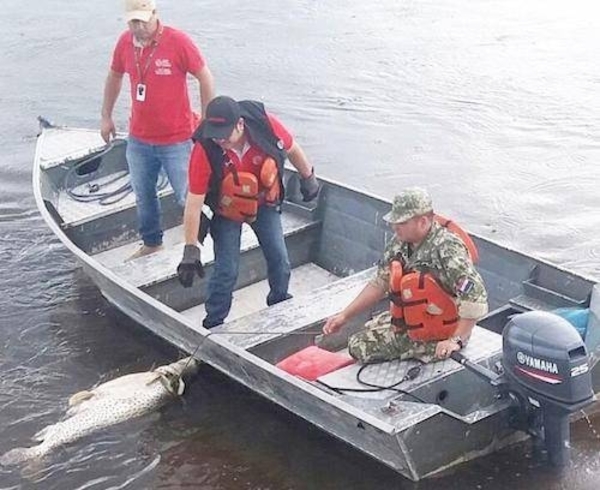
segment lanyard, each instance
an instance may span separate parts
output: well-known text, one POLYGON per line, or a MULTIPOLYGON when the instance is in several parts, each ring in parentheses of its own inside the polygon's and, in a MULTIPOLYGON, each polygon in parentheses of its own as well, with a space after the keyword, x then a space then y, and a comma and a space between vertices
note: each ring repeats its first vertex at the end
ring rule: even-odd
MULTIPOLYGON (((152 41, 152 48, 144 66, 143 71, 140 62, 141 52, 142 54, 144 47, 142 46, 138 53, 137 47, 133 44, 134 55, 136 68, 138 75, 140 83, 144 84, 144 78, 148 70, 149 66, 158 46, 159 39, 158 37, 152 41)), ((159 34, 160 37, 160 31, 159 34)))

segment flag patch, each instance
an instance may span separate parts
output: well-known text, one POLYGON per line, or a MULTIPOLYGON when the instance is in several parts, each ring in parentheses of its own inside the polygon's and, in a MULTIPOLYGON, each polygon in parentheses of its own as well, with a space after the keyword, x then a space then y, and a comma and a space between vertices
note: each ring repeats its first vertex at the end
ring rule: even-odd
POLYGON ((463 295, 468 293, 473 289, 475 285, 473 281, 467 277, 463 277, 458 281, 456 290, 457 292, 458 293, 463 295))

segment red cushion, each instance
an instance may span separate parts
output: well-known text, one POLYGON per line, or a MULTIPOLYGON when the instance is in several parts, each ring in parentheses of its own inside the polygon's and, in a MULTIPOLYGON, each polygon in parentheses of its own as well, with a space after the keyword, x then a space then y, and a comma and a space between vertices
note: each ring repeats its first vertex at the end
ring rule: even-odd
POLYGON ((277 363, 277 367, 289 373, 303 378, 309 381, 314 381, 319 377, 355 362, 353 358, 346 354, 330 352, 313 345, 299 351, 277 363))

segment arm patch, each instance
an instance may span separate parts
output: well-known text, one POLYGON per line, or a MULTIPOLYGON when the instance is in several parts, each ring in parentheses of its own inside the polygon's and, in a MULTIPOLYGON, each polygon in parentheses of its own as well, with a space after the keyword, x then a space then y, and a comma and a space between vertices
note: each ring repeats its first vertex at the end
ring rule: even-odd
POLYGON ((463 276, 457 281, 456 288, 456 294, 461 296, 467 294, 473 290, 475 284, 469 277, 463 276))

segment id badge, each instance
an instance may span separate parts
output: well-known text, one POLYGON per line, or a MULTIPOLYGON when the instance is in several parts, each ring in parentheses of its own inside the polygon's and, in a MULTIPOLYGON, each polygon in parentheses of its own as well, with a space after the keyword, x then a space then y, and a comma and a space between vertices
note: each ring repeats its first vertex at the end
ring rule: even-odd
POLYGON ((146 85, 144 84, 139 83, 136 87, 136 100, 141 102, 145 101, 146 95, 146 85))

